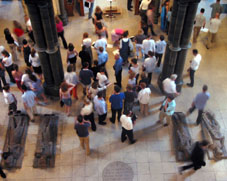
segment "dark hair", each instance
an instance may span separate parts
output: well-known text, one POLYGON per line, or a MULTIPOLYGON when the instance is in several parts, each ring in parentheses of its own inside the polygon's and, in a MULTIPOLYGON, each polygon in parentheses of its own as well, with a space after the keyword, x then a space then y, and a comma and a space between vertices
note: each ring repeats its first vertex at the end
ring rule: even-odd
POLYGON ((98 65, 98 61, 96 60, 94 60, 94 65, 98 65))
POLYGON ((84 68, 86 68, 90 65, 89 64, 88 62, 84 62, 83 65, 84 68))
POLYGON ((73 71, 74 69, 73 65, 71 63, 69 66, 68 64, 67 71, 68 73, 69 71, 69 73, 73 71))
POLYGON ((150 56, 154 56, 154 52, 150 51, 148 51, 148 55, 150 56))
POLYGON ((22 84, 21 88, 23 89, 21 90, 27 91, 28 89, 26 85, 24 84, 22 84))
POLYGON ((5 56, 9 57, 11 55, 7 52, 9 51, 3 50, 1 53, 5 56))
POLYGON ((19 68, 17 64, 13 64, 13 69, 17 71, 18 71, 19 68))
POLYGON ((96 81, 95 80, 92 84, 92 88, 97 89, 98 87, 98 82, 96 81))
POLYGON ((127 109, 123 111, 125 112, 124 113, 126 116, 130 114, 131 112, 131 110, 127 109))
POLYGON ((29 75, 33 73, 32 72, 30 68, 27 68, 25 71, 25 73, 29 75))
POLYGON ((68 84, 66 82, 62 82, 60 86, 60 87, 62 91, 62 92, 66 92, 68 89, 68 84))
POLYGON ((17 28, 22 29, 22 27, 20 23, 18 21, 14 20, 13 23, 16 29, 17 28))
POLYGON ((207 85, 203 85, 203 88, 202 88, 204 92, 208 90, 208 86, 207 85))
POLYGON ((193 54, 198 54, 198 50, 197 49, 193 49, 193 54))
POLYGON ((35 55, 36 51, 33 47, 31 51, 31 56, 34 57, 35 57, 35 55))
POLYGON ((104 51, 104 48, 103 47, 99 47, 99 51, 102 52, 104 51))
POLYGON ((174 100, 174 96, 171 94, 167 95, 167 99, 168 97, 171 101, 174 100))
POLYGON ((83 38, 88 38, 89 36, 89 35, 86 31, 83 35, 83 38))
POLYGON ((7 35, 11 35, 10 32, 11 31, 7 28, 4 29, 4 34, 7 35))
POLYGON ((128 31, 124 31, 123 33, 123 37, 127 37, 129 33, 128 31))
POLYGON ((129 91, 133 90, 132 89, 132 85, 131 84, 127 84, 126 90, 127 89, 129 91))
POLYGON ((68 48, 69 51, 73 51, 74 49, 74 45, 71 43, 69 43, 68 48))
POLYGON ((82 115, 78 115, 77 118, 78 122, 81 123, 83 122, 83 116, 82 115))
POLYGON ((114 86, 114 91, 117 93, 121 92, 120 91, 120 87, 117 85, 114 86))
POLYGON ((130 60, 132 61, 131 62, 135 64, 137 64, 137 60, 138 59, 134 58, 130 60))
POLYGON ((140 86, 142 89, 146 88, 146 85, 143 81, 142 83, 141 81, 140 86))
POLYGON ((35 82, 37 81, 37 77, 33 74, 30 74, 29 77, 29 79, 35 82))
POLYGON ((160 35, 160 40, 163 41, 165 39, 164 35, 160 35))
POLYGON ((105 72, 105 67, 102 66, 100 69, 100 72, 105 72))
POLYGON ((204 140, 200 142, 201 147, 202 146, 206 146, 209 145, 209 141, 208 140, 204 140))
POLYGON ((103 92, 101 91, 100 90, 97 94, 98 98, 102 98, 103 96, 103 92))
POLYGON ((22 43, 24 44, 22 45, 26 45, 28 43, 26 39, 23 39, 22 43))
POLYGON ((61 19, 57 16, 55 16, 55 21, 57 24, 61 22, 61 19))
POLYGON ((101 22, 97 22, 96 25, 96 26, 100 31, 103 27, 103 26, 101 22))
POLYGON ((10 88, 10 86, 11 85, 7 84, 3 87, 4 90, 8 92, 10 88))
POLYGON ((200 12, 203 13, 205 12, 205 9, 203 8, 201 8, 200 12))

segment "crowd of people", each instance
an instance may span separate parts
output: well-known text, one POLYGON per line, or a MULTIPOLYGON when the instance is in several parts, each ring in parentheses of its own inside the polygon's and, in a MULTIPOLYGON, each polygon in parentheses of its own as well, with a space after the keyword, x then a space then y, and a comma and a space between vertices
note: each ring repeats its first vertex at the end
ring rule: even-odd
MULTIPOLYGON (((64 80, 60 86, 59 93, 61 107, 65 106, 65 111, 67 116, 71 116, 72 96, 77 100, 79 99, 77 92, 78 85, 83 87, 83 96, 84 105, 79 114, 76 118, 75 129, 80 139, 81 146, 86 149, 86 153, 90 155, 89 142, 89 134, 88 129, 90 126, 93 131, 97 130, 95 119, 96 114, 98 117, 98 124, 103 126, 107 124, 107 100, 111 104, 111 109, 112 115, 109 119, 111 123, 115 123, 117 114, 117 121, 121 122, 122 128, 121 141, 123 142, 128 138, 131 144, 135 143, 133 132, 137 117, 134 113, 134 107, 139 104, 140 110, 140 116, 148 116, 151 93, 152 76, 155 70, 161 66, 162 57, 165 51, 166 45, 164 34, 157 35, 154 31, 153 16, 153 6, 150 0, 143 0, 140 5, 141 25, 137 33, 133 38, 129 38, 129 31, 121 29, 115 29, 110 33, 114 44, 118 47, 118 51, 114 51, 114 57, 115 61, 113 67, 116 83, 110 82, 108 73, 106 66, 109 60, 109 56, 107 49, 108 30, 102 16, 102 12, 101 8, 97 6, 94 13, 93 22, 98 39, 92 45, 92 40, 87 32, 83 34, 81 51, 77 51, 72 43, 67 43, 64 34, 64 30, 62 22, 59 17, 55 18, 57 32, 67 53, 66 59, 67 67, 64 80), (123 92, 122 79, 122 71, 127 69, 128 73, 127 89, 123 92), (106 90, 114 83, 114 93, 107 99, 106 90), (82 68, 76 74, 77 60, 80 56, 82 68), (136 57, 131 58, 129 63, 129 58, 135 46, 136 57), (159 37, 157 42, 154 40, 154 36, 159 37), (94 48, 96 55, 93 55, 92 48, 94 48), (150 34, 147 30, 150 29, 150 34), (139 61, 143 62, 140 65, 139 61)), ((34 121, 34 115, 37 113, 36 104, 45 105, 49 102, 44 93, 43 84, 43 78, 41 64, 39 56, 34 47, 35 41, 30 20, 26 16, 26 29, 30 38, 33 42, 29 44, 25 37, 23 28, 19 22, 14 21, 13 34, 7 27, 4 31, 5 39, 9 46, 10 54, 5 47, 0 46, 0 79, 1 77, 0 90, 4 96, 6 104, 8 104, 9 115, 13 114, 17 112, 17 99, 14 94, 10 92, 10 83, 5 80, 5 71, 7 71, 11 83, 15 83, 22 94, 21 98, 25 109, 28 114, 31 121, 34 121), (18 51, 22 53, 27 67, 24 73, 21 72, 17 64, 18 60, 18 51)), ((166 97, 161 105, 158 124, 166 126, 170 123, 171 117, 175 111, 176 105, 175 98, 181 94, 177 92, 175 80, 178 76, 174 74, 167 78, 163 82, 163 90, 166 97)), ((188 115, 198 108, 198 115, 196 123, 200 124, 201 120, 201 116, 207 101, 210 96, 207 85, 204 85, 202 92, 197 95, 193 101, 191 108, 188 111, 186 115, 188 115)), ((202 58, 197 49, 193 49, 193 58, 190 62, 190 67, 188 71, 190 75, 190 83, 186 84, 190 87, 194 87, 194 75, 200 64, 202 58)), ((205 9, 201 9, 201 14, 196 17, 194 29, 193 41, 196 42, 201 27, 205 26, 205 21, 203 15, 205 9)), ((171 20, 171 7, 165 17, 164 31, 168 32, 168 27, 171 20)), ((208 143, 203 142, 197 145, 206 147, 208 143)), ((167 0, 163 5, 163 12, 168 4, 167 0)), ((216 13, 213 17, 218 19, 220 13, 216 13)), ((131 1, 129 1, 128 10, 131 10, 131 1)), ((183 167, 182 171, 193 166, 183 167)), ((210 31, 211 35, 214 32, 210 31)))

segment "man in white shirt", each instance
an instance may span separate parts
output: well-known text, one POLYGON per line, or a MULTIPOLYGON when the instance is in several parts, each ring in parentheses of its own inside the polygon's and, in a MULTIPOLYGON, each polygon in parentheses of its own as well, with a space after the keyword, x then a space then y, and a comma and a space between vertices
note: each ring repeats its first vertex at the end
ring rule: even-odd
POLYGON ((166 78, 163 82, 163 88, 164 92, 168 98, 169 96, 173 97, 176 97, 178 94, 179 96, 179 94, 176 89, 176 85, 175 80, 177 79, 177 75, 175 74, 173 74, 169 77, 171 78, 166 78))
POLYGON ((166 47, 166 43, 164 39, 165 39, 164 35, 160 35, 160 40, 156 42, 155 46, 156 50, 156 51, 155 55, 158 62, 157 65, 157 67, 160 67, 162 58, 163 55, 166 47))
POLYGON ((8 106, 8 115, 13 114, 11 113, 16 113, 17 109, 17 101, 15 96, 10 91, 10 87, 11 86, 7 85, 3 87, 3 94, 5 102, 8 106))
POLYGON ((150 101, 150 96, 151 92, 150 88, 147 88, 145 83, 144 82, 140 83, 140 85, 141 89, 138 94, 138 98, 140 105, 140 111, 142 115, 148 116, 148 108, 149 110, 148 106, 150 101))
POLYGON ((96 41, 94 47, 97 51, 98 53, 99 51, 99 47, 103 47, 103 51, 106 51, 107 44, 107 40, 106 39, 101 37, 101 35, 98 35, 99 39, 97 40, 96 41))
POLYGON ((216 35, 218 31, 219 27, 221 23, 221 20, 219 18, 219 13, 216 13, 216 15, 214 19, 213 17, 210 21, 209 31, 208 34, 208 38, 206 46, 207 49, 211 48, 213 42, 214 44, 216 36, 216 35))
POLYGON ((31 121, 34 122, 34 114, 38 113, 37 112, 36 104, 37 98, 34 92, 30 90, 28 90, 28 89, 23 83, 22 88, 22 89, 24 92, 22 96, 22 101, 24 105, 24 107, 31 121))
POLYGON ((152 38, 151 40, 151 37, 146 38, 148 39, 143 40, 142 45, 143 51, 144 49, 145 58, 148 58, 148 51, 154 52, 155 54, 155 42, 152 38))
POLYGON ((125 113, 120 117, 120 121, 122 125, 121 141, 124 142, 127 138, 127 136, 130 142, 130 144, 134 144, 136 141, 133 137, 133 122, 131 116, 132 116, 132 112, 130 111, 125 111, 125 113))
POLYGON ((194 86, 194 77, 195 71, 199 68, 200 62, 202 58, 203 57, 199 54, 197 49, 193 49, 193 52, 192 50, 194 57, 190 62, 190 66, 189 70, 190 74, 190 81, 192 82, 188 83, 187 82, 187 86, 192 87, 194 86))
POLYGON ((155 57, 153 52, 149 51, 148 54, 149 57, 145 59, 143 66, 143 67, 148 74, 148 83, 151 84, 152 74, 156 67, 157 61, 156 62, 156 57, 155 57))
POLYGON ((197 15, 196 14, 194 27, 193 32, 194 30, 193 35, 193 43, 196 43, 198 37, 200 32, 201 27, 205 27, 206 19, 204 15, 203 15, 205 11, 205 10, 206 9, 202 8, 201 7, 200 14, 197 15))

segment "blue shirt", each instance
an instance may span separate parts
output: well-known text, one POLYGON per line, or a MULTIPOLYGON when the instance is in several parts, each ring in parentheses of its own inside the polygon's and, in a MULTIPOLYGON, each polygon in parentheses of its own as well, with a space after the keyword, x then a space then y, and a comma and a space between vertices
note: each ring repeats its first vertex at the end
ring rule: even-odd
POLYGON ((98 99, 98 98, 97 94, 94 98, 94 106, 96 111, 98 115, 102 115, 107 113, 107 105, 104 99, 102 98, 103 99, 98 99))
POLYGON ((36 101, 35 100, 36 96, 34 92, 30 90, 28 90, 24 92, 22 96, 22 100, 24 104, 25 103, 27 106, 27 107, 31 108, 35 105, 36 101))
POLYGON ((115 61, 114 67, 113 65, 115 71, 115 75, 117 75, 118 74, 121 69, 122 71, 122 66, 123 60, 120 56, 119 59, 115 61))
POLYGON ((198 93, 195 98, 193 102, 194 102, 195 107, 200 110, 203 110, 205 106, 207 101, 210 97, 210 96, 209 92, 204 92, 206 93, 202 92, 200 93, 198 93))
POLYGON ((98 53, 98 65, 100 65, 107 62, 108 60, 108 53, 105 51, 101 52, 103 53, 98 53))
POLYGON ((165 40, 161 40, 163 41, 160 40, 158 41, 157 41, 155 45, 156 47, 156 53, 161 54, 163 54, 165 50, 166 44, 165 40))
MULTIPOLYGON (((175 110, 176 104, 175 100, 170 101, 172 102, 168 102, 168 105, 166 110, 165 111, 166 114, 170 116, 174 114, 175 110)), ((162 105, 165 106, 167 100, 166 99, 162 105)), ((164 107, 163 108, 164 110, 164 107)))
POLYGON ((74 128, 76 131, 79 137, 87 137, 89 135, 88 128, 90 127, 90 123, 86 123, 88 122, 82 124, 76 123, 74 127, 74 128))
POLYGON ((121 109, 123 104, 123 99, 125 99, 125 97, 124 93, 119 93, 121 94, 115 94, 111 95, 111 98, 110 96, 109 100, 111 104, 111 109, 121 109))

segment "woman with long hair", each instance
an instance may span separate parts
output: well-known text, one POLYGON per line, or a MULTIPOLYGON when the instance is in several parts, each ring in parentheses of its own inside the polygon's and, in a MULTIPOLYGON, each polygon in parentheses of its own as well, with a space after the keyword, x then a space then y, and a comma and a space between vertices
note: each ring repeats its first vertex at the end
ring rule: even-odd
POLYGON ((12 55, 10 54, 5 50, 3 51, 2 52, 3 58, 2 63, 3 63, 10 78, 10 81, 13 83, 15 83, 15 81, 12 75, 13 67, 12 55))
POLYGON ((38 53, 36 51, 34 48, 32 48, 31 53, 29 56, 29 61, 31 64, 35 73, 38 74, 38 75, 42 81, 42 73, 41 64, 38 53))
POLYGON ((55 20, 57 30, 58 38, 60 36, 61 37, 64 48, 67 49, 68 48, 67 43, 64 36, 64 31, 63 24, 59 17, 57 16, 56 15, 55 20))
POLYGON ((21 81, 23 73, 20 71, 19 72, 19 68, 17 64, 13 64, 13 69, 12 74, 16 83, 17 86, 19 90, 23 93, 21 86, 21 81))
POLYGON ((72 65, 75 72, 76 70, 76 65, 77 57, 78 53, 74 47, 75 46, 71 43, 70 42, 68 46, 67 57, 67 61, 66 59, 67 63, 67 64, 72 65))

